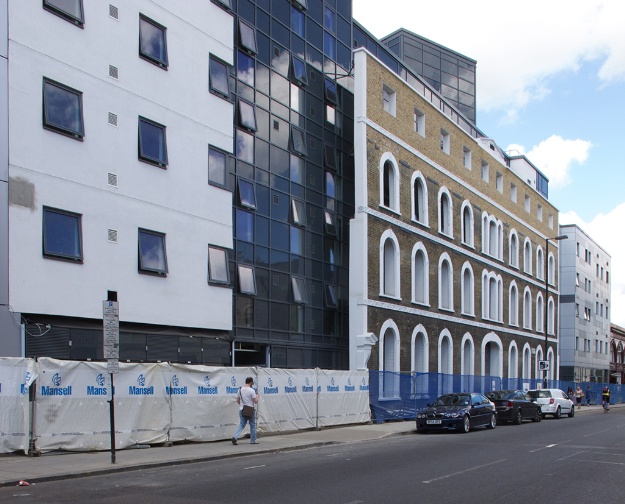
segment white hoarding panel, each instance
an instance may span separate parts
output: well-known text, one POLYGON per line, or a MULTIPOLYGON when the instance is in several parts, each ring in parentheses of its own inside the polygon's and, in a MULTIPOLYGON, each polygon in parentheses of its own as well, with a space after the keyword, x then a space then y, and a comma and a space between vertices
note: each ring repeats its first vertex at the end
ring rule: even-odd
POLYGON ((29 396, 28 389, 37 377, 36 364, 33 359, 20 358, 0 357, 0 453, 8 453, 21 450, 27 452, 29 448, 29 396))
POLYGON ((323 370, 319 369, 318 373, 319 397, 319 427, 369 422, 370 418, 369 399, 369 371, 345 371, 323 370))

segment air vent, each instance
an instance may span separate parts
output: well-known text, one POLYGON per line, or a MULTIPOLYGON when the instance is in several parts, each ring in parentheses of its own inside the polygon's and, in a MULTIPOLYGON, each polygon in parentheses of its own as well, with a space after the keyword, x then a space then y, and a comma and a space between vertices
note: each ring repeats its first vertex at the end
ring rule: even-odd
POLYGON ((108 180, 107 182, 109 186, 117 187, 118 185, 118 178, 116 174, 112 173, 109 172, 107 176, 108 180))
POLYGON ((114 19, 118 20, 120 18, 118 17, 119 13, 118 8, 115 6, 110 4, 109 7, 109 16, 114 19))
POLYGON ((278 121, 274 120, 273 123, 273 129, 277 131, 279 131, 279 129, 280 125, 278 121))
POLYGON ((118 68, 112 65, 109 65, 109 77, 118 80, 119 77, 118 68))
POLYGON ((279 276, 275 275, 273 275, 272 278, 272 282, 273 286, 279 286, 280 282, 279 281, 279 276))
POLYGON ((108 114, 108 124, 117 127, 118 125, 118 118, 117 114, 110 112, 108 114))
POLYGON ((315 149, 316 147, 316 143, 315 139, 311 138, 310 137, 309 144, 312 149, 315 149))
POLYGON ((117 243, 118 241, 118 231, 113 229, 108 229, 108 241, 112 243, 117 243))
POLYGON ((273 195, 273 203, 275 204, 279 204, 279 195, 275 194, 277 195, 273 195))

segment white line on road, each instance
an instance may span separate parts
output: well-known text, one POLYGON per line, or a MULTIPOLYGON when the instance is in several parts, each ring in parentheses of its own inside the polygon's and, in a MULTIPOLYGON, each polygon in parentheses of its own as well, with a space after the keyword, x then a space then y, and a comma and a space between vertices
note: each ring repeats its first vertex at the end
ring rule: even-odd
POLYGON ((585 453, 584 451, 580 451, 582 452, 577 452, 568 456, 557 459, 557 461, 562 461, 568 459, 572 457, 574 457, 580 454, 585 453))
POLYGON ((263 464, 263 465, 252 466, 244 468, 244 470, 254 469, 266 467, 267 466, 263 464))
POLYGON ((552 448, 558 445, 559 444, 564 444, 570 442, 570 440, 568 440, 561 443, 551 444, 544 447, 539 448, 535 450, 531 450, 530 453, 534 453, 548 448, 552 448))
POLYGON ((335 457, 343 455, 342 451, 341 453, 337 453, 326 455, 328 457, 335 457))
POLYGON ((612 429, 604 429, 606 430, 596 431, 595 432, 588 434, 584 435, 584 437, 588 437, 603 433, 607 432, 611 432, 614 430, 612 429))
POLYGON ((461 471, 442 476, 429 480, 421 481, 425 484, 444 479, 459 475, 476 470, 503 462, 508 459, 501 459, 492 462, 461 471))

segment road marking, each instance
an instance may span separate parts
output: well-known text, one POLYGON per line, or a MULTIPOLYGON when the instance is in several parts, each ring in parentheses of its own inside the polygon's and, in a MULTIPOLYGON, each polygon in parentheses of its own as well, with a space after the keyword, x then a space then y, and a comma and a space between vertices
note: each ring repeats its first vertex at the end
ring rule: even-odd
POLYGON ((625 464, 624 462, 614 462, 595 460, 588 460, 580 459, 576 461, 582 462, 597 463, 601 464, 618 465, 624 466, 625 464))
POLYGON ((341 453, 338 453, 326 455, 326 457, 335 457, 343 455, 342 451, 341 453))
POLYGON ((422 483, 428 484, 429 483, 448 478, 459 475, 476 470, 503 462, 508 459, 501 459, 492 462, 461 471, 453 473, 436 478, 429 480, 422 481, 422 483))
POLYGON ((568 456, 557 459, 557 461, 562 461, 568 459, 572 457, 574 457, 580 454, 585 453, 584 451, 580 451, 582 452, 577 452, 568 456))
POLYGON ((539 448, 534 450, 530 450, 530 453, 534 453, 548 448, 552 448, 561 444, 569 443, 571 441, 569 440, 568 440, 561 443, 551 444, 544 447, 539 448))
POLYGON ((603 433, 608 432, 610 432, 614 429, 607 429, 599 431, 598 431, 588 434, 584 435, 584 437, 588 437, 603 433))
POLYGON ((266 467, 266 465, 264 464, 262 465, 246 467, 243 469, 245 470, 261 468, 266 467))

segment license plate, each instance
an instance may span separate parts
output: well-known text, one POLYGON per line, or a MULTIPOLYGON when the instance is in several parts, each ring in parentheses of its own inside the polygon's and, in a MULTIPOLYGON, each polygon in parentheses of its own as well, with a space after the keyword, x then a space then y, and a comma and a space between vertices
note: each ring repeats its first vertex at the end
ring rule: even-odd
POLYGON ((426 424, 430 425, 435 424, 440 424, 443 422, 440 420, 428 420, 427 419, 426 424))

